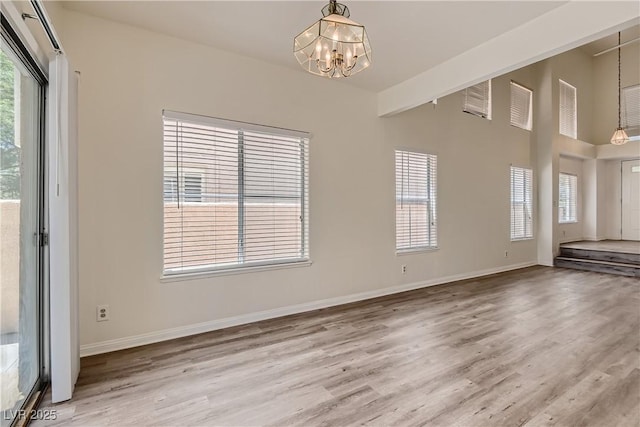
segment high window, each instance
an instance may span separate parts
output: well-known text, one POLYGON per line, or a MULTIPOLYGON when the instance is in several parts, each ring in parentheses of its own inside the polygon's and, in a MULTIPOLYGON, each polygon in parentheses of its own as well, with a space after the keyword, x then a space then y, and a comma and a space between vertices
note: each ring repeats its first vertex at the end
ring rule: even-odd
POLYGON ((165 111, 164 116, 164 275, 305 261, 309 260, 308 247, 308 149, 309 137, 307 133, 206 117, 165 111))
POLYGON ((516 167, 511 166, 511 240, 518 240, 533 238, 532 195, 532 170, 524 168, 516 167))
POLYGON ((577 222, 577 176, 560 172, 559 179, 559 223, 572 223, 577 222))
POLYGON ((486 81, 467 88, 464 91, 464 102, 463 111, 471 114, 491 120, 492 109, 491 100, 491 80, 486 81))
POLYGON ((437 157, 433 155, 408 151, 396 150, 395 155, 396 185, 396 250, 404 251, 433 248, 437 248, 437 211, 436 207, 437 193, 437 157))
POLYGON ((622 101, 622 125, 630 139, 635 140, 640 139, 640 85, 636 85, 623 88, 621 93, 622 101))
POLYGON ((559 79, 559 130, 560 134, 576 139, 577 139, 577 91, 575 87, 559 79))
POLYGON ((533 92, 529 89, 512 81, 510 84, 510 95, 511 99, 510 108, 510 124, 517 127, 527 130, 532 130, 532 98, 533 92))

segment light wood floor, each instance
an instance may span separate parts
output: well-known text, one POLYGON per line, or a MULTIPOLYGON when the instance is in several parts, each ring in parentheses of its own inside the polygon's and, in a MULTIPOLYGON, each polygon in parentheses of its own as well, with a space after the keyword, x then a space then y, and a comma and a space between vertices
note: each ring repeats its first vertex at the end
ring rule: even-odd
POLYGON ((508 273, 419 290, 363 302, 83 359, 74 400, 58 405, 44 404, 40 409, 57 409, 58 421, 32 425, 115 425, 119 426, 202 425, 342 426, 364 424, 379 426, 495 426, 545 425, 638 426, 640 422, 640 279, 545 267, 535 267, 508 273))
POLYGON ((624 253, 640 254, 640 241, 620 240, 605 240, 603 241, 585 241, 573 242, 561 244, 562 247, 600 251, 604 251, 624 253))

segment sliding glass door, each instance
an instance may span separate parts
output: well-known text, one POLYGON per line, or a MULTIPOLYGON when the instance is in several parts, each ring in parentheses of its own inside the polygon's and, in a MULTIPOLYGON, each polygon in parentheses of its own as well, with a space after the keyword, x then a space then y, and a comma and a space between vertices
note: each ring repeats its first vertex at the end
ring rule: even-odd
POLYGON ((20 411, 40 386, 43 365, 42 360, 42 264, 41 237, 43 210, 42 133, 43 78, 35 73, 18 41, 12 38, 4 21, 0 57, 0 383, 1 427, 9 426, 20 417, 20 411))

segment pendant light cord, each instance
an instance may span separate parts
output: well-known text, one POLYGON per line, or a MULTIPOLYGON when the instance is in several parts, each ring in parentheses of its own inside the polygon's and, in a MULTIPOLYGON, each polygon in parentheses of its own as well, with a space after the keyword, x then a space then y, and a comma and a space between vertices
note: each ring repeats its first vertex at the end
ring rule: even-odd
POLYGON ((621 50, 620 46, 621 42, 621 34, 622 33, 618 32, 618 128, 621 128, 621 50))

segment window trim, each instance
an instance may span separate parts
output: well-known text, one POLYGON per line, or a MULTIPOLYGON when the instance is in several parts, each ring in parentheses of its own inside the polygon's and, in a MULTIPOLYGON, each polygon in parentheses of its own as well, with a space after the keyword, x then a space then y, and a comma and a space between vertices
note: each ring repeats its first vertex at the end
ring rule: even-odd
POLYGON ((558 89, 558 120, 559 118, 558 126, 558 130, 559 134, 573 139, 578 139, 578 116, 577 93, 577 88, 569 83, 561 79, 558 79, 559 84, 558 89), (561 93, 563 85, 568 88, 572 90, 574 94, 573 101, 573 126, 575 134, 570 135, 563 132, 562 122, 563 120, 562 107, 563 99, 561 93))
POLYGON ((528 115, 527 126, 521 126, 513 121, 512 118, 513 103, 510 101, 510 125, 521 129, 526 130, 531 132, 533 129, 533 90, 511 79, 510 84, 510 99, 514 98, 512 97, 513 85, 528 92, 529 96, 529 108, 528 115))
MULTIPOLYGON (((437 165, 438 155, 434 153, 430 153, 418 149, 405 147, 396 147, 394 151, 394 211, 396 211, 394 225, 396 229, 395 234, 395 251, 396 255, 406 255, 424 252, 430 252, 439 250, 438 227, 438 193, 437 189, 438 185, 437 178, 438 170, 437 165), (429 220, 433 214, 435 218, 434 224, 435 232, 435 245, 426 245, 414 246, 403 248, 398 248, 397 221, 398 221, 397 210, 398 197, 395 188, 397 188, 397 170, 395 170, 396 158, 398 152, 417 154, 427 156, 427 171, 433 158, 435 163, 435 182, 433 191, 436 200, 431 200, 428 194, 426 200, 429 207, 428 212, 429 220), (431 208, 432 202, 436 206, 431 208)), ((428 174, 429 178, 431 174, 429 170, 428 174)), ((430 189, 428 183, 427 192, 430 189)))
POLYGON ((578 206, 578 175, 576 174, 563 172, 559 172, 558 189, 559 191, 560 187, 560 176, 564 175, 575 178, 575 185, 576 183, 575 194, 576 197, 575 202, 575 220, 561 221, 559 212, 561 208, 560 203, 560 196, 558 193, 558 224, 564 225, 565 224, 575 224, 579 223, 578 206))
MULTIPOLYGON (((170 282, 233 274, 308 266, 312 264, 310 253, 309 236, 309 176, 308 172, 309 144, 312 134, 308 132, 217 118, 168 110, 162 110, 163 128, 165 120, 180 121, 221 128, 236 129, 241 135, 245 132, 268 133, 282 137, 300 139, 301 148, 300 152, 301 160, 301 177, 303 182, 299 199, 302 212, 301 219, 301 245, 304 256, 300 258, 285 258, 274 260, 265 260, 245 262, 211 264, 173 269, 165 269, 164 250, 164 237, 163 244, 162 272, 160 278, 161 282, 170 282)), ((187 167, 183 171, 188 174, 197 174, 201 176, 203 190, 206 180, 205 173, 197 168, 187 167)), ((163 210, 165 205, 164 192, 165 162, 163 153, 163 210)), ((199 205, 206 202, 185 202, 185 204, 194 205, 199 205)), ((241 210, 239 205, 238 220, 244 222, 240 217, 241 210)), ((243 181, 239 175, 238 180, 239 186, 243 181)), ((163 213, 163 235, 164 231, 165 217, 163 213)), ((242 144, 242 139, 240 135, 238 144, 242 144)), ((201 197, 206 198, 205 191, 201 197)), ((238 233, 242 232, 239 226, 238 233)), ((163 147, 165 143, 163 135, 163 147)), ((246 234, 242 239, 246 238, 246 234)))
POLYGON ((463 92, 463 112, 469 114, 473 116, 482 118, 491 121, 492 119, 492 111, 493 107, 492 102, 492 78, 487 80, 483 81, 465 88, 463 92), (486 105, 487 109, 486 113, 483 111, 476 111, 472 109, 468 109, 470 104, 466 101, 470 98, 468 93, 469 89, 486 83, 488 87, 487 92, 487 99, 483 101, 486 105))
POLYGON ((303 267, 310 267, 314 262, 310 259, 306 260, 285 262, 276 264, 271 263, 257 264, 247 264, 232 268, 227 267, 223 268, 204 269, 197 271, 183 273, 163 274, 160 277, 160 283, 166 283, 202 279, 210 277, 215 277, 258 272, 303 267))
POLYGON ((510 172, 509 187, 510 192, 509 199, 510 221, 510 241, 512 242, 532 240, 536 238, 535 233, 535 221, 534 214, 535 210, 534 201, 534 181, 533 168, 510 165, 509 174, 510 172), (526 236, 526 228, 525 231, 525 236, 521 237, 513 237, 513 189, 513 183, 512 179, 513 175, 513 169, 519 169, 531 172, 531 178, 530 182, 531 188, 531 206, 530 210, 531 222, 531 236, 526 236))
POLYGON ((640 140, 640 117, 637 124, 629 126, 629 116, 627 108, 629 102, 627 99, 627 93, 634 90, 640 92, 640 84, 625 86, 621 90, 621 124, 627 133, 630 141, 640 140))

